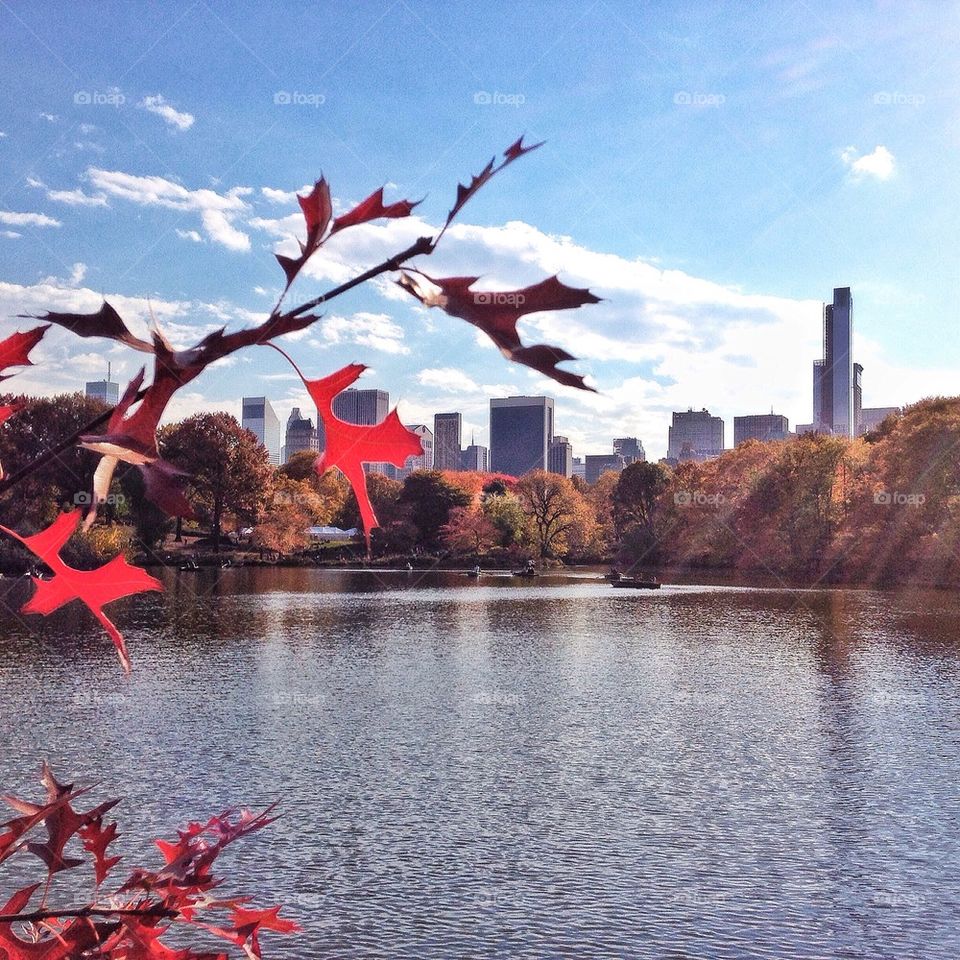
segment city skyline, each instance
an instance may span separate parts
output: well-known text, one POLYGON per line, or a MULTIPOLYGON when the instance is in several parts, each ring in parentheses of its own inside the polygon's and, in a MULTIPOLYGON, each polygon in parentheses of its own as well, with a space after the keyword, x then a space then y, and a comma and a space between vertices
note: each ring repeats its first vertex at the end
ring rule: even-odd
MULTIPOLYGON (((745 48, 736 19, 699 4, 692 19, 671 8, 618 6, 588 18, 610 56, 583 65, 588 81, 567 71, 578 33, 547 8, 528 17, 559 44, 554 56, 527 60, 519 11, 497 2, 444 41, 424 41, 443 78, 425 98, 421 70, 401 51, 417 17, 410 11, 333 65, 321 84, 292 51, 305 50, 307 33, 273 24, 267 9, 232 27, 212 20, 194 37, 109 2, 98 10, 151 56, 126 66, 79 8, 59 12, 55 39, 39 8, 6 20, 9 82, 0 102, 0 148, 5 190, 0 209, 0 325, 12 332, 21 313, 97 310, 104 295, 140 334, 153 318, 180 347, 223 324, 236 328, 266 314, 283 280, 272 253, 294 253, 302 221, 294 194, 325 172, 339 211, 386 183, 385 200, 428 197, 405 222, 359 227, 335 238, 299 278, 287 303, 312 297, 440 226, 457 188, 523 131, 546 146, 503 173, 465 209, 426 268, 434 276, 483 276, 479 290, 515 289, 551 273, 604 299, 587 311, 526 316, 520 328, 574 353, 598 396, 555 390, 557 417, 576 450, 599 454, 622 431, 643 437, 651 459, 667 453, 661 426, 675 410, 708 408, 725 420, 774 408, 794 423, 810 422, 810 363, 819 357, 823 292, 841 283, 855 290, 858 316, 852 351, 865 370, 863 406, 871 408, 953 392, 958 363, 956 243, 947 219, 960 198, 960 186, 940 158, 953 150, 955 63, 945 38, 955 36, 959 13, 952 9, 899 17, 896 31, 881 12, 813 4, 808 18, 775 3, 745 48), (228 96, 218 79, 231 70, 249 77, 244 97, 228 96), (387 105, 371 80, 386 62, 396 100, 387 105), (471 68, 465 37, 489 49, 482 68, 471 68), (190 78, 161 65, 195 61, 190 78), (265 68, 274 56, 287 65, 282 77, 265 68), (476 95, 507 86, 508 100, 476 95), (302 149, 276 151, 277 142, 310 144, 302 149), (250 55, 268 45, 264 63, 250 55), (49 50, 71 51, 59 62, 49 50)), ((554 391, 536 372, 511 365, 463 322, 420 307, 386 282, 350 292, 307 333, 281 343, 311 377, 360 361, 397 396, 404 421, 425 423, 460 397, 464 432, 485 439, 488 397, 554 391)), ((239 396, 270 394, 281 422, 309 398, 278 354, 257 352, 210 370, 173 400, 170 420, 198 410, 226 409, 240 419, 239 396)), ((51 330, 17 389, 49 395, 101 376, 108 358, 122 387, 136 374, 142 356, 51 330)), ((343 35, 369 28, 359 11, 341 11, 343 35)))

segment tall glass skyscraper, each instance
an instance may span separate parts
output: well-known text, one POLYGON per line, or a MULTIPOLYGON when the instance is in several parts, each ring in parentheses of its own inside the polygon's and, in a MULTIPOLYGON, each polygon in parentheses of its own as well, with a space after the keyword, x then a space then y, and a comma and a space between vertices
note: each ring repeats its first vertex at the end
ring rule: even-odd
POLYGON ((243 397, 242 402, 242 413, 241 426, 255 434, 260 442, 267 449, 271 463, 276 466, 281 463, 281 427, 279 419, 269 401, 266 397, 243 397))
POLYGON ((519 478, 531 470, 547 470, 549 466, 549 452, 553 437, 554 415, 554 399, 549 397, 525 397, 494 398, 490 400, 490 470, 519 478))
POLYGON ((834 288, 833 304, 825 304, 823 322, 823 359, 814 363, 814 427, 820 431, 853 438, 857 434, 856 395, 858 384, 855 377, 852 349, 853 329, 853 303, 850 288, 834 288))
MULTIPOLYGON (((334 397, 332 408, 335 417, 349 423, 363 425, 375 425, 385 420, 389 412, 389 392, 377 389, 357 389, 351 387, 334 397)), ((393 474, 395 468, 391 465, 384 463, 365 463, 364 468, 367 473, 393 474)), ((319 442, 321 451, 326 448, 322 422, 319 426, 319 442)))

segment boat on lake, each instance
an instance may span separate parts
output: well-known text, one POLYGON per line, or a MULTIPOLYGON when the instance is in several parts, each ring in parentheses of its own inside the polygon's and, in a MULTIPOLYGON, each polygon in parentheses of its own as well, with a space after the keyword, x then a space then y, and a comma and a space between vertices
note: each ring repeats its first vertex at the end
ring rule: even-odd
POLYGON ((620 575, 617 579, 610 578, 611 585, 615 588, 650 589, 660 589, 661 585, 660 581, 640 577, 620 575))

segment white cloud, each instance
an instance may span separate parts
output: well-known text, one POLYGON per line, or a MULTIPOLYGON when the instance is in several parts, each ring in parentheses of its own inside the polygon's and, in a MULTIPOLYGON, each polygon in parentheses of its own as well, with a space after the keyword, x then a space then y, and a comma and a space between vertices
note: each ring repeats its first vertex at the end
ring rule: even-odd
POLYGON ((91 195, 78 188, 73 190, 49 190, 47 193, 47 198, 53 201, 75 206, 98 206, 107 207, 108 203, 106 198, 103 194, 91 195))
POLYGON ((454 393, 472 393, 481 390, 480 386, 465 373, 461 370, 451 367, 443 368, 429 368, 421 370, 417 375, 417 382, 424 386, 445 392, 454 393))
POLYGON ((176 232, 179 237, 183 239, 189 240, 195 243, 203 243, 205 242, 201 234, 195 230, 183 230, 178 228, 176 232))
MULTIPOLYGON (((288 191, 267 187, 261 187, 261 193, 264 198, 273 203, 282 204, 295 204, 297 201, 297 195, 296 191, 288 191)), ((309 193, 310 188, 306 187, 302 192, 309 193)))
POLYGON ((250 188, 236 187, 222 194, 208 189, 190 190, 177 183, 159 176, 142 176, 90 167, 86 175, 96 188, 109 195, 147 206, 159 206, 171 209, 196 212, 200 214, 202 226, 210 239, 232 250, 245 251, 250 249, 250 238, 234 225, 234 221, 249 209, 242 197, 250 188))
POLYGON ((19 232, 7 230, 2 230, 4 231, 0 231, 0 236, 10 239, 17 239, 23 236, 19 232))
POLYGON ((12 226, 48 226, 59 227, 63 224, 60 221, 42 214, 5 211, 0 210, 0 223, 6 224, 12 226))
POLYGON ((49 122, 54 123, 59 120, 59 116, 45 112, 40 112, 39 117, 49 122))
POLYGON ((145 97, 138 105, 149 112, 159 116, 169 125, 181 131, 185 131, 191 127, 195 121, 195 117, 187 112, 177 111, 162 95, 158 95, 145 97))
POLYGON ((87 265, 81 262, 73 263, 70 276, 70 283, 73 285, 78 285, 85 279, 87 272, 87 265))
POLYGON ((844 149, 841 153, 841 159, 848 169, 852 179, 859 180, 870 177, 880 181, 887 181, 895 174, 896 164, 893 154, 883 145, 878 145, 870 154, 860 155, 858 150, 851 146, 844 149))
POLYGON ((402 327, 385 314, 359 312, 347 317, 335 315, 324 317, 320 323, 312 328, 316 346, 320 347, 350 343, 393 354, 409 354, 409 349, 403 342, 404 332, 402 327))

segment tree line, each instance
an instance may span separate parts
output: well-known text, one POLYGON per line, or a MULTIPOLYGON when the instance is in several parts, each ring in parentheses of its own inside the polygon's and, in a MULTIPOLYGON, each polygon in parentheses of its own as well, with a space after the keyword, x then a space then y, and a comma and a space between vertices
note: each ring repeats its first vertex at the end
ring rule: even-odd
MULTIPOLYGON (((372 549, 379 556, 431 554, 472 563, 511 563, 530 557, 546 562, 610 562, 622 567, 675 566, 754 570, 807 580, 889 583, 909 581, 956 585, 960 577, 960 398, 922 400, 859 440, 813 434, 781 442, 749 441, 713 460, 678 464, 636 463, 619 473, 605 473, 595 485, 537 470, 518 478, 490 474, 419 470, 400 482, 379 474, 368 476, 369 495, 382 525, 374 533, 372 549)), ((335 469, 319 478, 313 469, 315 454, 304 450, 278 469, 271 465, 265 448, 227 413, 202 413, 160 429, 160 454, 188 476, 186 492, 197 516, 188 522, 164 517, 145 497, 141 475, 135 470, 118 471, 98 524, 71 544, 75 557, 101 557, 123 550, 158 550, 189 530, 215 549, 229 539, 280 558, 310 549, 309 526, 357 527, 361 523, 356 498, 335 469)), ((0 497, 0 518, 39 530, 87 494, 96 457, 74 447, 0 497)), ((0 461, 10 467, 55 444, 105 408, 94 399, 74 394, 50 398, 25 398, 22 412, 0 432, 0 461)))

